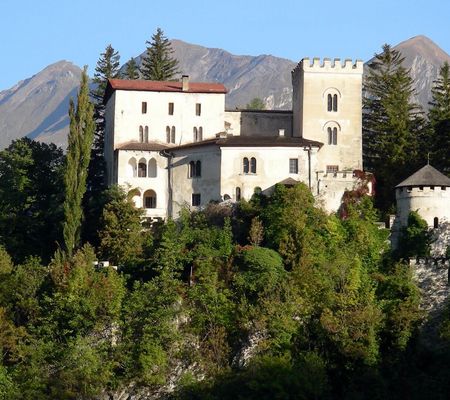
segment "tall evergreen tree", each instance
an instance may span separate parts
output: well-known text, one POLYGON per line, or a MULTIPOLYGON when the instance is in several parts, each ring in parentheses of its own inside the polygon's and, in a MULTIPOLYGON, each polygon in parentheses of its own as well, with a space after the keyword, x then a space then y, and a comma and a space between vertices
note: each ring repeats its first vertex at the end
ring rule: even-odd
POLYGON ((172 57, 173 51, 169 40, 164 35, 164 33, 161 28, 157 28, 156 33, 152 35, 152 41, 146 41, 147 47, 146 53, 142 61, 141 70, 142 78, 148 80, 166 81, 173 79, 175 75, 179 73, 178 66, 178 60, 172 57))
POLYGON ((98 59, 93 80, 95 87, 91 91, 91 96, 94 102, 94 113, 95 127, 94 144, 91 151, 91 160, 89 165, 87 181, 87 192, 83 204, 86 218, 89 223, 85 224, 83 228, 83 238, 94 245, 98 244, 97 236, 96 234, 98 223, 101 217, 104 197, 99 194, 106 189, 106 165, 104 157, 104 150, 105 108, 103 101, 108 79, 120 78, 120 57, 117 51, 109 44, 98 59))
POLYGON ((431 161, 433 165, 450 176, 450 91, 450 66, 446 61, 440 69, 438 78, 434 83, 432 90, 432 99, 428 116, 430 127, 432 131, 432 140, 430 140, 431 161))
POLYGON ((126 64, 124 76, 125 79, 131 80, 135 80, 139 79, 139 70, 135 60, 132 56, 129 61, 126 64))
POLYGON ((83 217, 82 202, 86 189, 87 176, 92 144, 94 135, 95 125, 93 117, 93 106, 89 99, 89 84, 86 66, 82 74, 81 83, 77 99, 77 105, 71 100, 69 108, 70 126, 68 141, 68 146, 66 164, 64 175, 65 195, 65 200, 63 205, 64 213, 63 233, 64 243, 64 250, 69 257, 72 256, 74 249, 80 245, 81 228, 83 217))
POLYGON ((386 211, 393 203, 393 189, 396 183, 403 179, 423 161, 424 150, 419 147, 423 126, 423 118, 419 106, 413 103, 411 99, 414 92, 413 87, 413 82, 408 70, 401 65, 404 59, 398 51, 393 49, 388 45, 383 45, 381 53, 377 54, 374 59, 369 65, 369 70, 364 82, 363 121, 364 161, 366 170, 374 172, 377 180, 377 206, 386 211))

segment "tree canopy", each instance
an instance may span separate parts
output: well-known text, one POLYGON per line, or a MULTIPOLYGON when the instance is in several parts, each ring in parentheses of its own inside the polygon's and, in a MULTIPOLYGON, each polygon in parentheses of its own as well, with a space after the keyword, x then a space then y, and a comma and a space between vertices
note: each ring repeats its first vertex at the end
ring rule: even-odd
POLYGON ((161 28, 157 28, 157 32, 152 35, 151 41, 146 41, 147 47, 145 55, 142 60, 140 70, 142 78, 148 80, 164 81, 173 80, 179 72, 178 68, 179 64, 178 60, 173 57, 173 50, 170 41, 164 34, 161 28))

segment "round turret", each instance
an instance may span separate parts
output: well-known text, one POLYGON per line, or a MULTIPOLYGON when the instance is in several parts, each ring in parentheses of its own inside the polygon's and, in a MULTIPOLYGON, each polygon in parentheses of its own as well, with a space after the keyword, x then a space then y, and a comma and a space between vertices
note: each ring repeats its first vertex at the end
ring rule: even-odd
POLYGON ((397 207, 397 216, 402 227, 407 225, 408 216, 411 211, 417 211, 430 227, 437 228, 444 221, 450 221, 450 179, 434 168, 430 165, 426 165, 396 186, 395 190, 397 207))

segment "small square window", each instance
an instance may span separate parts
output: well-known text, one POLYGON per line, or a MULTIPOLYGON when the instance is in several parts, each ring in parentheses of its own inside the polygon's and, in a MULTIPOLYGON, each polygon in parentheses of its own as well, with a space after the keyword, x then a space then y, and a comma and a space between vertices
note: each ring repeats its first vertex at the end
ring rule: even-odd
POLYGON ((201 200, 201 194, 197 193, 193 193, 192 196, 192 206, 200 206, 201 200))
POLYGON ((201 115, 201 103, 196 103, 196 115, 199 116, 201 115))
POLYGON ((146 114, 147 112, 147 102, 142 102, 142 114, 146 114))
POLYGON ((292 158, 290 159, 289 160, 289 173, 296 174, 298 173, 298 159, 296 158, 292 158))
POLYGON ((169 115, 173 115, 174 113, 174 103, 170 102, 168 105, 168 113, 169 115))

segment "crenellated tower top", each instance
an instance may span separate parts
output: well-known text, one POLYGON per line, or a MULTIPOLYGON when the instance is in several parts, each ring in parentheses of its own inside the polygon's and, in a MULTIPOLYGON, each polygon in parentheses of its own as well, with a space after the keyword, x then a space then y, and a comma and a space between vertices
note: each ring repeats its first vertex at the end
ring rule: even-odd
POLYGON ((363 60, 356 60, 354 63, 352 59, 346 59, 343 61, 339 58, 332 59, 328 58, 321 59, 315 56, 312 60, 310 58, 306 57, 299 62, 292 72, 294 74, 300 71, 315 72, 326 72, 341 73, 339 72, 348 73, 355 73, 362 74, 363 70, 363 60))

